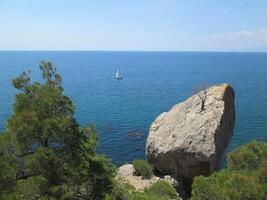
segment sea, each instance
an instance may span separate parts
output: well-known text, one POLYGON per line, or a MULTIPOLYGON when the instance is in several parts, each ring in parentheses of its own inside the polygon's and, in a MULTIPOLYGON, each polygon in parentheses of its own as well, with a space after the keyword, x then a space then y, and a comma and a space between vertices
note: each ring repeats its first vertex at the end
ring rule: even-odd
POLYGON ((39 66, 40 61, 51 61, 63 78, 64 93, 71 97, 76 106, 75 117, 82 126, 95 125, 99 136, 99 144, 96 151, 105 154, 112 159, 114 164, 119 165, 137 159, 145 159, 145 145, 151 124, 159 114, 170 109, 174 105, 185 100, 192 95, 194 86, 201 84, 214 85, 228 82, 235 90, 236 120, 233 137, 227 149, 226 153, 252 140, 258 140, 267 141, 267 53, 225 52, 136 52, 127 51, 123 52, 115 51, 0 51, 0 130, 4 132, 6 121, 12 113, 12 105, 14 101, 14 96, 17 92, 12 85, 12 79, 24 71, 31 70, 32 81, 41 81, 39 66), (115 80, 116 69, 120 70, 123 80, 115 80))

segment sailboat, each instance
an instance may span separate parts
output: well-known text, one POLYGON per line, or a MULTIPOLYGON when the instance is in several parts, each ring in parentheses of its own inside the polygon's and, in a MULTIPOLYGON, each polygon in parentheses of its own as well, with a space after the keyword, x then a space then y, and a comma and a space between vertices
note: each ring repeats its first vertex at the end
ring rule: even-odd
POLYGON ((116 73, 115 77, 117 81, 118 80, 122 80, 124 78, 120 75, 119 70, 117 70, 116 73))

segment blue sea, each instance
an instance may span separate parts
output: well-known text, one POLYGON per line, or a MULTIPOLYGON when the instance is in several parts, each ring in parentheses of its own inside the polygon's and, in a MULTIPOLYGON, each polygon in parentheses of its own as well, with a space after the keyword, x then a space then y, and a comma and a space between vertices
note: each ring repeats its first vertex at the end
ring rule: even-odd
POLYGON ((25 70, 30 70, 34 80, 40 80, 39 62, 43 60, 52 62, 63 77, 64 90, 73 100, 76 106, 76 117, 79 123, 84 126, 92 123, 96 125, 100 140, 98 151, 107 154, 117 165, 132 161, 133 159, 145 157, 145 144, 150 125, 159 114, 170 109, 173 105, 186 99, 192 94, 192 88, 199 83, 204 83, 210 85, 228 82, 234 88, 236 96, 235 102, 236 106, 236 123, 233 137, 227 151, 246 143, 253 139, 267 141, 267 53, 231 53, 203 52, 100 52, 44 51, 31 52, 1 51, 0 56, 0 128, 4 131, 6 121, 11 114, 15 95, 17 91, 13 88, 11 80, 25 70), (116 69, 120 70, 123 80, 119 81, 115 80, 116 69))

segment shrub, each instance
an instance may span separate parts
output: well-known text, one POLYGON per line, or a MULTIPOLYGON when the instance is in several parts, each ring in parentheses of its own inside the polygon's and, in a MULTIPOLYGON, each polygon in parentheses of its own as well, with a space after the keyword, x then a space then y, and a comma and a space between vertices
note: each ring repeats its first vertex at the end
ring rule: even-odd
POLYGON ((153 173, 152 167, 151 166, 147 161, 143 160, 134 160, 133 163, 133 165, 136 171, 136 175, 141 176, 148 179, 152 177, 153 173))
POLYGON ((217 172, 212 175, 208 177, 200 176, 195 178, 193 183, 192 190, 192 200, 214 200, 212 199, 221 200, 261 200, 266 199, 267 193, 267 169, 266 171, 267 155, 266 153, 267 149, 267 144, 262 142, 253 141, 248 144, 244 146, 237 150, 235 150, 228 154, 228 168, 224 170, 217 172))
POLYGON ((114 182, 114 186, 112 191, 111 194, 106 195, 105 200, 126 200, 130 199, 131 195, 134 193, 135 189, 132 185, 129 184, 119 180, 118 180, 114 182))
POLYGON ((223 170, 223 171, 215 173, 215 174, 209 177, 205 177, 201 176, 195 178, 193 185, 192 196, 192 200, 214 200, 212 199, 221 200, 237 200, 264 199, 265 195, 264 189, 264 185, 260 183, 259 178, 256 173, 250 173, 242 171, 231 172, 227 170, 223 170))
POLYGON ((164 198, 175 199, 177 198, 177 194, 176 191, 173 186, 171 186, 168 182, 161 180, 159 180, 150 187, 145 189, 144 192, 145 193, 151 196, 155 196, 159 198, 164 198))
POLYGON ((251 142, 241 147, 240 149, 234 150, 228 154, 227 158, 228 160, 228 165, 231 170, 245 169, 250 170, 254 170, 260 167, 263 167, 263 165, 266 165, 267 159, 267 144, 263 142, 255 141, 251 141, 251 142))
POLYGON ((126 183, 122 183, 118 182, 116 183, 112 194, 106 196, 105 200, 163 200, 178 199, 178 196, 175 190, 168 182, 162 181, 158 181, 155 183, 150 187, 145 189, 144 192, 139 192, 134 190, 134 188, 130 185, 126 183))

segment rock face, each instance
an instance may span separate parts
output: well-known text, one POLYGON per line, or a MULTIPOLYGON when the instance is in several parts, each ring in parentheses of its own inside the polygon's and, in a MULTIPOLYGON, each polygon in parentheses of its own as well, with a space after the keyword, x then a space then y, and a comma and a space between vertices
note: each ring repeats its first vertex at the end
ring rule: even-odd
POLYGON ((230 141, 233 131, 235 120, 234 92, 231 86, 227 84, 222 84, 207 89, 207 97, 205 103, 205 110, 200 112, 201 104, 201 100, 197 94, 189 98, 185 101, 176 105, 169 111, 165 112, 158 116, 151 126, 146 145, 146 154, 148 162, 152 164, 156 170, 163 174, 171 175, 185 183, 191 182, 194 177, 201 174, 208 175, 218 168, 218 166, 225 149, 230 141))

